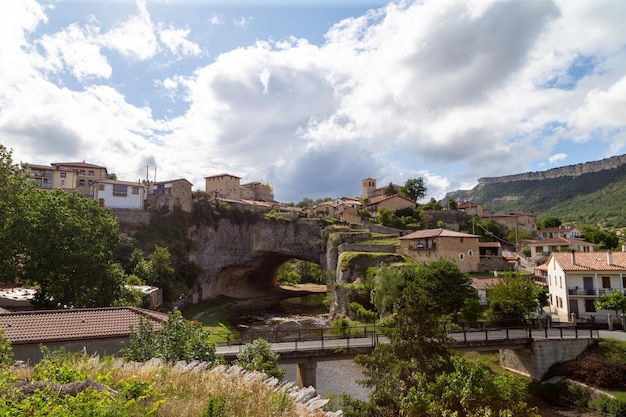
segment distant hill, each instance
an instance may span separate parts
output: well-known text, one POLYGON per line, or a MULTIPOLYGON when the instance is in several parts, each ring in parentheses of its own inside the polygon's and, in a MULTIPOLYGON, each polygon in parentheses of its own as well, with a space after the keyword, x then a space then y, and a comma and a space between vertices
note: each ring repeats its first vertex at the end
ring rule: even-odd
POLYGON ((547 216, 556 216, 563 222, 614 229, 626 227, 626 154, 596 161, 537 172, 532 172, 507 176, 482 178, 478 180, 478 185, 471 190, 460 190, 448 193, 446 198, 453 198, 459 201, 470 201, 481 204, 493 211, 506 213, 515 211, 534 212, 539 220, 547 216))

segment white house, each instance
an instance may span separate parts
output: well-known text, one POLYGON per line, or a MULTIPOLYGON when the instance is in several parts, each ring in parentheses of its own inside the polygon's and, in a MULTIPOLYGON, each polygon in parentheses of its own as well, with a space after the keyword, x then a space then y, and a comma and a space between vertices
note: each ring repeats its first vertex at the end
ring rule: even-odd
POLYGON ((91 196, 94 200, 98 201, 101 206, 112 208, 135 209, 144 209, 146 194, 145 186, 141 183, 112 180, 107 179, 94 182, 91 187, 91 196))
POLYGON ((595 248, 595 244, 581 239, 560 237, 554 237, 554 238, 538 240, 528 240, 524 241, 524 245, 530 248, 531 253, 530 257, 534 260, 544 257, 546 257, 552 253, 557 252, 570 251, 572 250, 585 253, 590 252, 594 252, 595 248))
POLYGON ((553 316, 557 316, 562 321, 571 321, 573 317, 584 320, 594 319, 593 320, 606 322, 610 313, 614 316, 614 312, 596 310, 595 303, 600 295, 618 291, 624 292, 626 288, 626 252, 610 252, 578 253, 574 251, 569 253, 552 253, 547 262, 547 283, 549 291, 550 310, 553 316))

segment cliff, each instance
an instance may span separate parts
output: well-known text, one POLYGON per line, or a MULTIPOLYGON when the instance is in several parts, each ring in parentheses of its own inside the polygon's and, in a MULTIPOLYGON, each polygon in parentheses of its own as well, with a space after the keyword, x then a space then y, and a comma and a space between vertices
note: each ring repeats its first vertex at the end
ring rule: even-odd
POLYGON ((584 174, 599 172, 605 170, 617 168, 626 164, 626 155, 621 155, 608 158, 602 160, 566 166, 543 171, 530 172, 518 174, 496 177, 484 177, 478 179, 478 185, 500 183, 518 181, 532 181, 559 178, 562 177, 577 177, 584 174))

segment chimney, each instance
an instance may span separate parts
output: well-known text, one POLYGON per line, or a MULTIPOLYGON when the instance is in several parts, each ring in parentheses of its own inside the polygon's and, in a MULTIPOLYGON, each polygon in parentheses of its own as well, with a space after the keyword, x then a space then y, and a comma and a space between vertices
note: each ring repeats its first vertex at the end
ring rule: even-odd
POLYGON ((571 250, 571 254, 572 264, 575 265, 576 265, 576 263, 575 250, 571 250))
POLYGON ((608 265, 613 265, 613 256, 612 251, 607 251, 607 261, 608 265))

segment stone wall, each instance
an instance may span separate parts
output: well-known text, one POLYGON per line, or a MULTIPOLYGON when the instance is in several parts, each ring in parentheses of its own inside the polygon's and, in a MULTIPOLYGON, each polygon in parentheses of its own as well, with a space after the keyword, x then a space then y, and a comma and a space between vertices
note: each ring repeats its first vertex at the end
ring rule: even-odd
POLYGON ((136 209, 112 209, 112 215, 122 224, 132 226, 142 226, 150 224, 150 213, 147 211, 136 209))
POLYGON ((540 380, 547 372, 551 366, 555 364, 572 360, 577 358, 581 354, 590 346, 598 340, 596 339, 562 339, 558 340, 553 339, 549 340, 533 340, 529 348, 525 348, 516 350, 506 349, 500 350, 499 357, 501 366, 514 372, 531 377, 536 380, 540 380))

